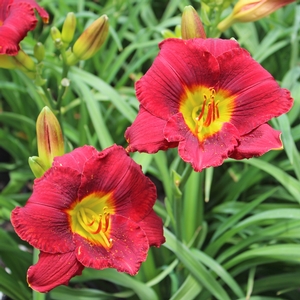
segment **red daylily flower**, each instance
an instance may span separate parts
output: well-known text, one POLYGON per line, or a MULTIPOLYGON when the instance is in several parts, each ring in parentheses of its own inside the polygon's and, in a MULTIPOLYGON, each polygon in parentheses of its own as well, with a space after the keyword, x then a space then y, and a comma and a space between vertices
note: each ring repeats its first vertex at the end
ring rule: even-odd
POLYGON ((158 247, 164 242, 162 221, 154 212, 153 207, 156 197, 156 189, 154 185, 142 172, 140 167, 130 158, 122 147, 115 145, 101 152, 90 146, 84 146, 60 157, 56 157, 51 168, 40 178, 35 180, 33 194, 23 208, 18 207, 13 210, 11 218, 12 223, 18 235, 40 251, 39 261, 28 269, 27 279, 31 288, 40 292, 46 292, 61 284, 67 284, 72 277, 81 274, 85 266, 97 269, 112 268, 134 275, 138 272, 141 264, 146 258, 149 247, 154 246, 158 247))
POLYGON ((20 41, 27 35, 27 32, 32 30, 35 28, 37 21, 35 14, 35 8, 45 23, 48 23, 49 16, 47 12, 42 8, 33 0, 2 0, 0 6, 0 54, 15 55, 17 54, 20 48, 19 45, 20 41))
POLYGON ((160 44, 160 53, 148 71, 136 84, 136 94, 141 106, 136 119, 125 133, 125 137, 129 144, 127 148, 128 152, 138 151, 151 153, 177 146, 179 154, 183 160, 191 164, 195 171, 201 171, 205 168, 212 166, 219 166, 228 157, 239 159, 259 156, 272 149, 281 149, 280 132, 273 129, 266 123, 272 118, 287 112, 291 108, 293 101, 288 90, 280 88, 272 76, 255 61, 251 57, 247 51, 241 48, 238 43, 232 40, 212 39, 202 39, 198 38, 189 40, 167 39, 160 44))

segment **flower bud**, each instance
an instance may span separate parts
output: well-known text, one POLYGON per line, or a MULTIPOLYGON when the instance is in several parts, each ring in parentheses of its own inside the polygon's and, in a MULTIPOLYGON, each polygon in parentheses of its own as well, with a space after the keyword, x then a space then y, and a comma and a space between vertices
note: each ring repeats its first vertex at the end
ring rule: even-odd
POLYGON ((176 36, 174 32, 168 29, 166 29, 161 32, 161 33, 164 39, 171 38, 176 38, 176 36))
POLYGON ((281 7, 295 1, 296 0, 281 0, 283 1, 275 0, 239 0, 236 4, 231 14, 221 22, 217 26, 220 31, 222 32, 229 28, 233 23, 238 22, 248 22, 255 21, 267 16, 281 7))
POLYGON ((29 156, 28 162, 31 169, 33 173, 36 178, 42 177, 43 175, 46 171, 47 170, 43 163, 43 162, 40 157, 34 156, 30 157, 29 156))
POLYGON ((12 57, 13 56, 5 55, 7 54, 4 54, 0 55, 0 68, 9 69, 13 69, 17 67, 17 65, 14 61, 12 57))
POLYGON ((57 27, 53 26, 50 31, 50 34, 53 41, 58 40, 56 39, 61 39, 61 33, 57 27))
POLYGON ((73 12, 69 12, 63 24, 61 35, 61 39, 66 49, 67 46, 68 48, 68 46, 73 39, 76 27, 76 18, 74 13, 73 12))
POLYGON ((43 44, 39 42, 34 46, 34 57, 39 61, 37 62, 41 62, 44 58, 45 54, 45 49, 43 44))
POLYGON ((181 38, 181 25, 177 25, 175 28, 174 32, 168 29, 163 30, 161 33, 164 38, 164 39, 171 38, 181 38))
POLYGON ((181 23, 181 33, 182 39, 202 38, 206 38, 206 35, 201 21, 195 9, 191 6, 186 6, 184 9, 182 16, 181 23))
POLYGON ((35 79, 36 77, 37 72, 36 68, 36 64, 31 57, 27 55, 24 51, 20 49, 17 54, 18 55, 12 56, 12 58, 13 62, 20 71, 21 71, 27 76, 31 79, 35 79))
POLYGON ((80 36, 75 43, 73 47, 73 53, 68 57, 67 62, 70 66, 76 63, 80 60, 86 60, 90 58, 98 51, 105 41, 108 34, 109 25, 108 22, 108 18, 105 14, 92 23, 80 36))
POLYGON ((26 54, 23 50, 19 50, 18 54, 17 55, 12 57, 14 61, 17 66, 21 71, 30 72, 36 72, 36 65, 32 58, 26 54))
POLYGON ((64 155, 64 145, 62 131, 59 123, 56 117, 48 107, 44 107, 38 117, 36 124, 37 136, 38 154, 42 164, 46 170, 50 168, 52 164, 54 157, 64 155))
POLYGON ((50 31, 50 36, 51 34, 52 39, 54 42, 56 48, 59 49, 61 48, 63 44, 62 41, 61 37, 61 33, 57 27, 52 27, 50 31))

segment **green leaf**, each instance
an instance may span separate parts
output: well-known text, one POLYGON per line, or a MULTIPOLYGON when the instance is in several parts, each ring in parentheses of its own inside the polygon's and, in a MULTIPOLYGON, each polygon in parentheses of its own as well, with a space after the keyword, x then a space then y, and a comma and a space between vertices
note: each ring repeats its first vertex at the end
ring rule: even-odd
POLYGON ((17 282, 15 280, 12 276, 8 274, 5 270, 0 267, 0 291, 1 291, 6 295, 12 299, 17 300, 27 300, 31 299, 30 292, 23 287, 17 282))
POLYGON ((193 276, 189 275, 184 282, 177 291, 170 299, 171 300, 183 300, 181 299, 190 300, 195 299, 197 296, 202 290, 202 286, 195 280, 193 276))
POLYGON ((83 83, 81 79, 77 77, 73 79, 75 83, 79 93, 82 100, 85 101, 89 114, 94 126, 101 148, 104 149, 114 144, 113 140, 109 132, 104 120, 103 116, 101 112, 100 107, 93 96, 93 95, 87 85, 83 83))
POLYGON ((176 239, 176 238, 169 230, 165 229, 164 232, 166 238, 166 242, 164 246, 171 250, 189 271, 193 277, 197 280, 199 284, 205 288, 213 295, 218 299, 223 300, 230 300, 230 298, 226 292, 220 284, 204 266, 201 262, 199 262, 189 248, 176 239))
POLYGON ((158 300, 157 296, 153 289, 149 287, 145 284, 136 280, 128 275, 123 273, 119 273, 113 269, 98 270, 90 269, 85 268, 82 276, 73 278, 71 282, 82 282, 92 280, 97 280, 102 279, 131 289, 137 294, 140 299, 145 300, 158 300))

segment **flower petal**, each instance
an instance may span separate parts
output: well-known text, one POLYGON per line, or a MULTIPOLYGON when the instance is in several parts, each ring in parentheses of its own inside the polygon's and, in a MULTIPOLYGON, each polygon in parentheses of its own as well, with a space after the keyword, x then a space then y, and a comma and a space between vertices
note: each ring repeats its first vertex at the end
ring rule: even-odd
POLYGON ((66 167, 71 168, 78 171, 80 173, 84 172, 83 171, 84 166, 87 160, 88 160, 92 157, 97 155, 99 153, 98 152, 94 147, 85 145, 87 146, 80 147, 75 149, 71 152, 59 157, 54 158, 53 166, 58 167, 66 167))
POLYGON ((240 143, 229 156, 230 157, 236 159, 250 158, 254 156, 260 156, 267 152, 271 150, 277 150, 282 149, 282 143, 280 137, 281 132, 273 129, 267 124, 263 124, 246 135, 240 137, 239 141, 240 143))
POLYGON ((125 272, 131 275, 135 275, 138 271, 142 262, 146 260, 149 244, 145 233, 138 224, 129 219, 116 215, 111 215, 111 224, 110 237, 112 240, 112 247, 108 249, 105 248, 96 244, 93 244, 89 241, 76 234, 73 237, 77 247, 76 252, 77 259, 85 266, 97 269, 112 268, 116 268, 120 272, 125 272))
POLYGON ((31 9, 35 9, 38 13, 42 19, 44 23, 48 23, 49 19, 49 15, 46 10, 38 5, 35 0, 13 0, 14 4, 19 5, 19 3, 23 3, 24 2, 28 4, 33 8, 31 9))
POLYGON ((165 242, 165 238, 163 235, 163 224, 161 218, 159 218, 153 210, 152 210, 146 218, 145 218, 138 223, 138 224, 144 231, 145 232, 149 242, 150 247, 151 246, 159 247, 165 242))
POLYGON ((275 117, 287 112, 292 106, 293 100, 290 96, 289 91, 280 88, 272 76, 255 61, 250 56, 248 52, 243 49, 233 49, 218 57, 220 67, 220 71, 223 76, 220 76, 219 86, 230 91, 237 96, 235 99, 235 107, 232 115, 231 122, 239 131, 241 135, 247 134, 255 128, 275 117))
POLYGON ((27 241, 35 247, 43 251, 50 252, 65 252, 74 249, 68 223, 67 215, 64 211, 77 199, 77 191, 80 184, 80 175, 77 171, 64 167, 57 168, 52 166, 41 178, 35 180, 33 193, 26 204, 23 208, 18 207, 13 210, 11 219, 16 231, 21 238, 27 241))
POLYGON ((177 147, 178 143, 168 143, 163 134, 163 129, 166 124, 165 120, 155 116, 150 113, 146 110, 140 104, 140 108, 136 118, 132 125, 128 127, 125 133, 125 137, 129 145, 126 150, 130 152, 138 151, 140 152, 155 153, 160 150, 165 150, 169 148, 177 147))
POLYGON ((2 3, 3 7, 0 12, 0 23, 2 23, 2 26, 0 26, 0 54, 16 55, 20 49, 19 44, 22 39, 27 35, 27 32, 34 29, 36 25, 37 21, 35 14, 34 9, 37 9, 39 13, 42 17, 45 22, 49 21, 48 20, 48 13, 44 9, 39 6, 32 0, 16 0, 9 4, 6 0, 6 8, 2 3))
POLYGON ((228 123, 224 123, 220 131, 207 138, 201 143, 196 136, 190 131, 184 121, 182 114, 178 113, 171 118, 168 121, 164 131, 165 136, 168 141, 179 141, 178 151, 181 158, 185 161, 191 164, 195 171, 200 172, 205 168, 213 166, 215 167, 221 165, 224 159, 228 158, 228 155, 234 148, 238 144, 239 134, 235 127, 228 123))
POLYGON ((97 157, 94 157, 87 161, 84 168, 81 187, 80 187, 78 195, 80 200, 93 193, 97 194, 100 192, 109 193, 113 192, 114 204, 114 213, 126 216, 130 215, 131 219, 135 221, 139 221, 149 214, 156 200, 156 189, 154 185, 143 173, 140 166, 133 161, 122 147, 114 145, 100 152, 97 157))
POLYGON ((74 252, 70 252, 62 254, 52 254, 41 252, 39 255, 39 259, 37 263, 29 268, 27 275, 27 280, 29 285, 32 289, 37 291, 43 293, 47 292, 56 287, 60 285, 68 285, 69 280, 73 277, 77 275, 81 275, 82 271, 84 267, 76 258, 74 252))
POLYGON ((74 250, 74 245, 72 241, 72 236, 69 229, 69 222, 65 213, 57 209, 32 203, 29 203, 23 208, 18 207, 13 210, 11 216, 11 221, 17 234, 19 235, 21 239, 25 240, 34 247, 50 253, 57 253, 55 252, 63 253, 74 250))
POLYGON ((136 90, 137 98, 146 110, 160 118, 166 120, 172 115, 178 112, 179 105, 180 100, 185 93, 185 87, 191 88, 199 85, 209 87, 213 86, 217 83, 219 76, 219 67, 218 62, 214 56, 210 54, 202 44, 202 39, 185 40, 175 39, 167 39, 160 44, 161 50, 151 67, 147 72, 136 84, 136 90))
POLYGON ((201 44, 206 47, 207 50, 216 57, 217 57, 222 54, 235 48, 240 48, 239 44, 234 40, 217 39, 213 38, 206 38, 208 39, 198 40, 198 39, 193 42, 195 42, 201 44))

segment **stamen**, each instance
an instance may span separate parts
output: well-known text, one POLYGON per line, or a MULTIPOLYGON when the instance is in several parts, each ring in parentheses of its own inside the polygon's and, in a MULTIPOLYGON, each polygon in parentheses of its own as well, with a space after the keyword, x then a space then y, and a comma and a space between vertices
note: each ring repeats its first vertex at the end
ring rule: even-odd
POLYGON ((212 111, 213 115, 212 118, 214 122, 215 120, 215 103, 213 99, 212 104, 212 111))
POLYGON ((201 112, 197 119, 198 120, 200 120, 203 116, 205 109, 205 107, 207 99, 206 95, 204 95, 204 100, 202 106, 201 112))
POLYGON ((213 112, 212 109, 213 111, 213 106, 210 102, 208 105, 208 112, 206 118, 206 119, 203 125, 206 127, 208 127, 211 123, 212 116, 213 112))
POLYGON ((92 234, 99 234, 97 233, 101 232, 101 226, 102 228, 101 224, 102 216, 100 213, 99 218, 99 220, 98 225, 95 231, 90 230, 86 230, 92 234))
POLYGON ((219 118, 220 118, 220 114, 218 106, 219 105, 219 101, 215 101, 216 92, 214 88, 209 88, 209 100, 206 94, 203 95, 203 101, 200 113, 195 119, 195 133, 198 134, 200 133, 203 127, 209 127, 211 124, 213 122, 219 118))
POLYGON ((221 117, 220 116, 218 106, 219 102, 217 100, 215 107, 216 109, 217 119, 221 117))
POLYGON ((105 243, 107 247, 111 248, 113 243, 112 242, 114 241, 110 238, 109 240, 107 237, 104 232, 100 231, 100 234, 105 243))
POLYGON ((103 214, 96 215, 94 211, 88 208, 80 208, 77 213, 76 217, 79 223, 84 230, 90 234, 100 234, 102 240, 107 247, 111 248, 113 243, 113 240, 108 238, 106 234, 108 230, 110 221, 110 213, 109 213, 105 211, 109 208, 104 206, 103 210, 103 214))
POLYGON ((87 217, 83 208, 80 208, 79 213, 80 216, 82 220, 85 224, 88 222, 87 219, 87 217))

